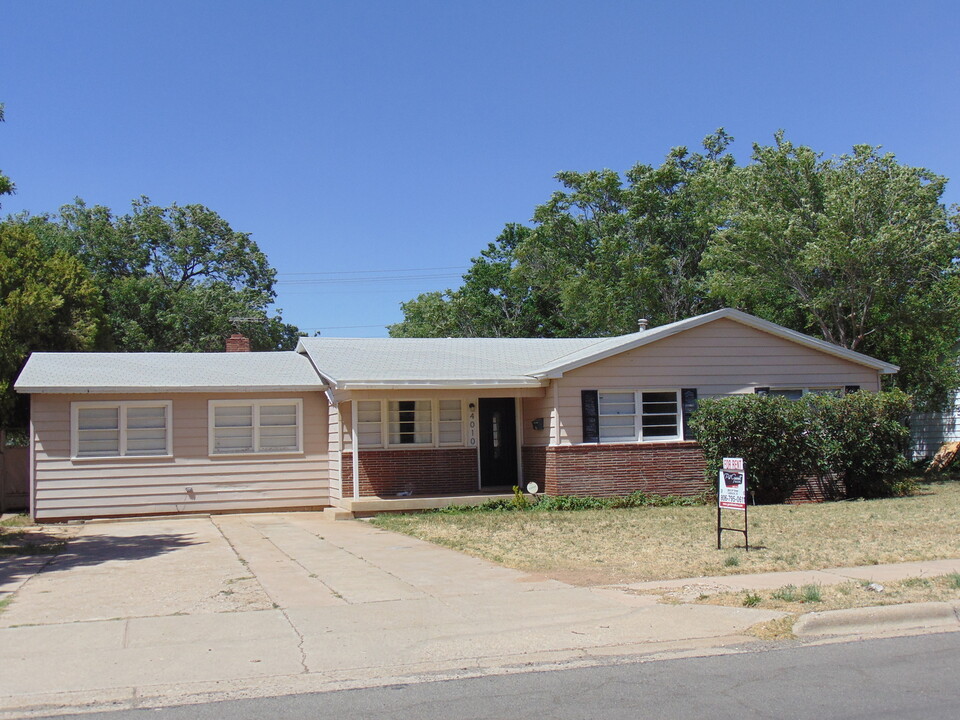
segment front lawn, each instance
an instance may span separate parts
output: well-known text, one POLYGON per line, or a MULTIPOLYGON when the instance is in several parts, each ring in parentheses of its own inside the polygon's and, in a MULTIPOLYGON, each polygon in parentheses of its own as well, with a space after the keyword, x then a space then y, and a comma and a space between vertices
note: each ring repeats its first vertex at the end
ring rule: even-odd
MULTIPOLYGON (((743 535, 724 532, 724 550, 716 550, 716 508, 712 506, 678 507, 650 507, 560 512, 520 512, 514 511, 380 515, 372 523, 512 567, 580 584, 615 583, 728 574, 826 568, 960 557, 960 481, 921 483, 917 495, 901 498, 792 506, 776 505, 750 507, 750 552, 743 551, 743 535)), ((726 510, 725 525, 735 526, 743 515, 726 510)))

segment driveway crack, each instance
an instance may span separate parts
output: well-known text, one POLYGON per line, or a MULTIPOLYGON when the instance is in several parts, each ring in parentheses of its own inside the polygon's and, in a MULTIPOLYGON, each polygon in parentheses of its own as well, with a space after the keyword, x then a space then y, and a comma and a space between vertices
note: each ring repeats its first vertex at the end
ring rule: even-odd
MULTIPOLYGON (((280 606, 261 581, 254 571, 253 576, 266 597, 272 602, 274 609, 278 610, 298 639, 297 649, 299 654, 299 660, 304 674, 309 672, 306 660, 305 645, 305 637, 289 616, 285 608, 280 606)), ((210 517, 211 523, 227 544, 238 560, 244 567, 250 567, 235 546, 215 521, 210 517)), ((268 540, 259 530, 248 524, 248 526, 255 530, 268 540)))

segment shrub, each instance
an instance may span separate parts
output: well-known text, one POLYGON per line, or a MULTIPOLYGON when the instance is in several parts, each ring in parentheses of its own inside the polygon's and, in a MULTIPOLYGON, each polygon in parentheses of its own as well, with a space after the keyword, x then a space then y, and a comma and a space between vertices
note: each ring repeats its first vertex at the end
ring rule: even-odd
POLYGON ((888 392, 877 393, 857 392, 841 398, 829 396, 815 396, 806 398, 810 413, 822 429, 826 464, 830 471, 844 485, 846 498, 874 498, 902 494, 904 489, 896 485, 898 472, 909 468, 905 455, 909 444, 909 431, 904 422, 912 408, 911 398, 898 389, 888 392))
POLYGON ((705 399, 690 422, 706 455, 708 480, 716 487, 723 457, 744 457, 749 480, 749 487, 754 500, 759 503, 779 503, 785 501, 806 478, 821 473, 820 439, 810 432, 809 416, 805 405, 778 396, 739 395, 730 397, 705 399))
POLYGON ((744 457, 752 498, 759 503, 784 502, 801 483, 810 478, 820 478, 828 497, 869 498, 909 494, 912 488, 897 475, 908 467, 905 456, 910 434, 904 422, 912 407, 911 399, 900 390, 879 393, 857 392, 841 397, 826 395, 808 395, 798 402, 775 396, 745 395, 704 400, 690 421, 707 459, 708 480, 716 486, 723 457, 744 457))

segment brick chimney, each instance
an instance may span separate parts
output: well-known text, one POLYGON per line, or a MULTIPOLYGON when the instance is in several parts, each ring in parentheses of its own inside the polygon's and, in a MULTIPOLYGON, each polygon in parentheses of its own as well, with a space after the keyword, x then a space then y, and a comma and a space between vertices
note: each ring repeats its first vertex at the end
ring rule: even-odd
POLYGON ((226 352, 250 352, 250 339, 243 335, 238 333, 234 333, 230 337, 226 339, 226 344, 225 348, 226 352))

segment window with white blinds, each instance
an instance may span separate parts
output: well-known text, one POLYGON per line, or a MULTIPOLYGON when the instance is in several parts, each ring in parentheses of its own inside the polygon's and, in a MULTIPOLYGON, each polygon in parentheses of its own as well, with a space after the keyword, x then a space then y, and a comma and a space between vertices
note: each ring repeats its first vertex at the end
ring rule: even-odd
POLYGON ((71 443, 72 457, 80 458, 171 456, 171 415, 172 403, 168 401, 152 401, 146 402, 119 401, 115 402, 72 403, 71 443))
POLYGON ((302 448, 302 400, 209 401, 209 451, 211 455, 232 454, 277 453, 300 452, 302 448))
POLYGON ((441 446, 460 447, 464 445, 464 401, 460 399, 416 400, 360 400, 355 403, 356 419, 356 431, 360 448, 378 448, 416 446, 441 446))

